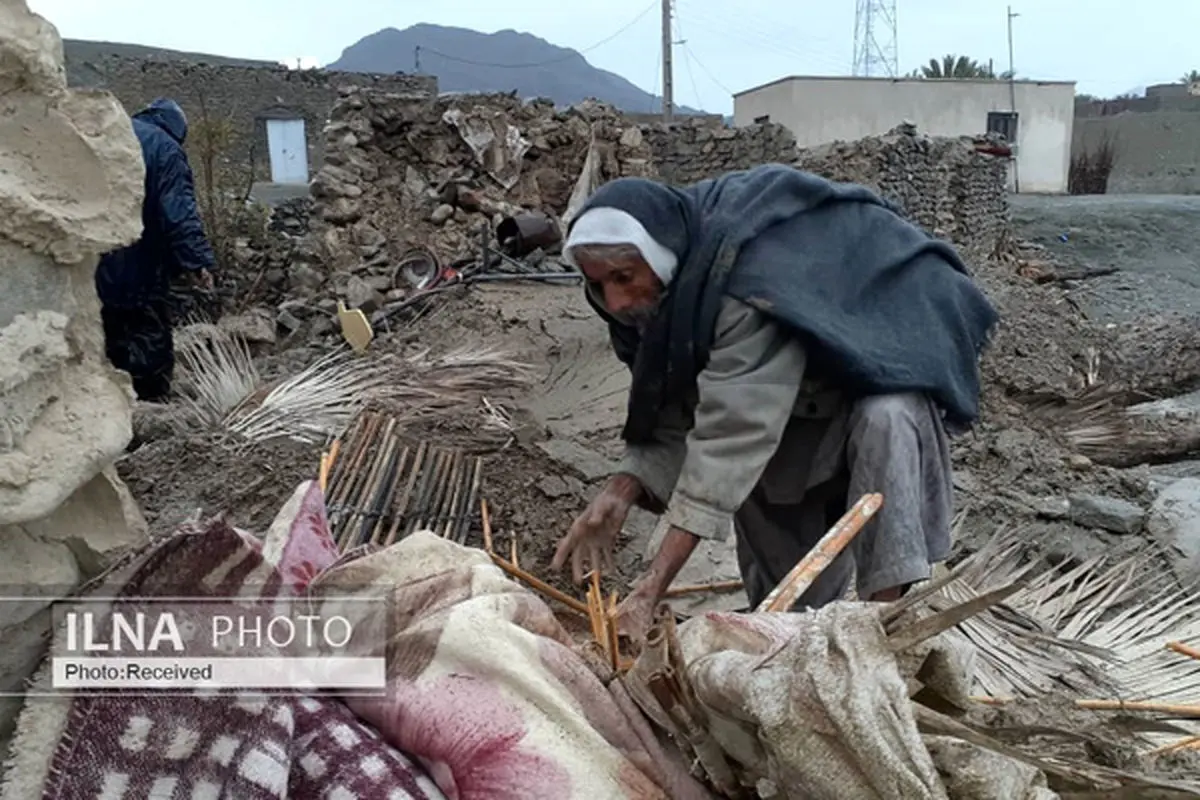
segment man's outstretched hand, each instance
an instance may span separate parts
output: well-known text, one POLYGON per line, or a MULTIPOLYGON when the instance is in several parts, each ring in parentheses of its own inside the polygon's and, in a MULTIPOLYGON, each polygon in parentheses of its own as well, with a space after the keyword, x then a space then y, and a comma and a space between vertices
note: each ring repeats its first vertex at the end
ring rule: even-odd
POLYGON ((631 508, 643 491, 641 484, 630 475, 620 474, 611 478, 603 489, 573 523, 566 536, 560 541, 552 563, 552 569, 561 570, 569 558, 575 583, 581 583, 586 573, 592 570, 611 571, 615 544, 631 508))

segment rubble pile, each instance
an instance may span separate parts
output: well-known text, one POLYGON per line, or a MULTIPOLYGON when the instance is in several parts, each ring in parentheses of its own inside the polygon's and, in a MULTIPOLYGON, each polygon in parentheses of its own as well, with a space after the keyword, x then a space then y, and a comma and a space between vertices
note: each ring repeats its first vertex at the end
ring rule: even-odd
POLYGON ((766 163, 791 163, 796 159, 797 150, 795 138, 785 126, 774 123, 757 124, 739 128, 712 125, 703 120, 693 119, 669 125, 656 124, 644 126, 643 133, 650 145, 657 170, 663 180, 680 185, 697 182, 730 171, 746 169, 766 163))
POLYGON ((471 95, 434 98, 389 94, 358 89, 346 91, 335 107, 326 134, 326 163, 313 181, 316 261, 335 282, 334 292, 365 311, 405 292, 395 273, 397 263, 410 248, 425 247, 445 263, 477 252, 481 226, 495 226, 505 217, 528 209, 559 218, 566 211, 574 188, 595 142, 593 159, 600 182, 627 175, 654 176, 650 151, 638 126, 629 124, 611 107, 589 102, 560 112, 547 101, 525 103, 511 95, 471 95))
POLYGON ((995 256, 1005 246, 1010 226, 1007 186, 1007 160, 980 151, 981 142, 970 138, 947 138, 922 135, 912 124, 903 124, 884 135, 800 150, 794 164, 799 168, 839 181, 865 184, 895 203, 913 220, 932 233, 952 241, 969 262, 975 265, 995 256))
POLYGON ((0 81, 5 87, 5 119, 0 124, 0 335, 0 536, 4 549, 0 577, 8 595, 28 598, 28 603, 6 603, 0 614, 0 690, 9 695, 0 699, 0 753, 4 752, 21 699, 15 696, 42 658, 50 625, 50 602, 95 576, 127 549, 147 540, 144 521, 112 466, 130 441, 132 393, 129 377, 111 368, 106 359, 93 277, 99 254, 133 242, 140 236, 144 165, 128 116, 111 94, 67 90, 64 78, 61 41, 56 30, 22 3, 0 3, 0 81))

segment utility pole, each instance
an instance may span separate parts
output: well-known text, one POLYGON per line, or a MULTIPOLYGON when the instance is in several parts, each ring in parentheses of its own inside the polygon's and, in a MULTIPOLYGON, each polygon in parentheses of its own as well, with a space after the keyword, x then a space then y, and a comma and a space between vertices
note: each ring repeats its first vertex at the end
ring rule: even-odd
MULTIPOLYGON (((1013 20, 1020 14, 1012 12, 1012 6, 1007 6, 1007 37, 1009 61, 1009 80, 1010 110, 1013 116, 1013 127, 1017 129, 1019 139, 1019 118, 1017 114, 1015 84, 1015 69, 1013 41, 1013 20)), ((1020 194, 1019 163, 1019 151, 1014 149, 1013 166, 1014 193, 1020 194)), ((1009 142, 1010 148, 1017 148, 1017 142, 1009 142)))
POLYGON ((662 71, 663 75, 662 96, 662 116, 665 123, 673 122, 673 71, 672 0, 662 0, 662 21, 661 26, 662 46, 662 71))
POLYGON ((420 55, 421 47, 418 45, 414 47, 414 74, 420 74, 421 72, 420 55))

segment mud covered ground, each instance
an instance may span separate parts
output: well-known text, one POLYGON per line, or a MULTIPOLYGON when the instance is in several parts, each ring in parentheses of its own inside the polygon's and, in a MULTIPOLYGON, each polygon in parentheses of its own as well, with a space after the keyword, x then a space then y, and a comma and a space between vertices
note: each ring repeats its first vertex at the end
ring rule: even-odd
POLYGON ((1077 282, 1070 293, 1094 319, 1105 322, 1130 322, 1152 314, 1173 313, 1200 314, 1200 196, 1115 195, 1064 197, 1023 195, 1012 198, 1014 221, 1018 235, 1045 246, 1056 259, 1071 265, 1118 269, 1116 273, 1077 282))

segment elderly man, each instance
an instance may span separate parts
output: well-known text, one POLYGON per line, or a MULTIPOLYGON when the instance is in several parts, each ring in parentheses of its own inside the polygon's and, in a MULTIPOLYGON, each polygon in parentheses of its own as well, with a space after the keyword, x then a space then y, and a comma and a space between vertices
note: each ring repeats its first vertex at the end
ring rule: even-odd
POLYGON ((679 189, 640 179, 615 180, 598 190, 572 224, 564 252, 586 277, 589 301, 609 325, 615 354, 631 368, 632 381, 623 436, 627 447, 620 468, 560 542, 554 567, 571 562, 578 581, 587 567, 605 565, 632 505, 667 515, 670 528, 657 554, 621 608, 622 626, 633 637, 642 634, 656 605, 700 540, 723 538, 735 528, 740 566, 751 604, 757 605, 854 501, 870 491, 884 494, 884 507, 797 604, 814 608, 843 596, 854 578, 860 598, 895 599, 949 554, 952 493, 947 426, 967 427, 978 414, 978 359, 997 316, 953 249, 908 222, 875 194, 860 186, 836 184, 786 166, 768 165, 679 189))
POLYGON ((200 287, 211 288, 215 260, 197 209, 193 175, 183 147, 189 129, 183 110, 173 100, 162 98, 132 117, 133 130, 141 146, 146 171, 142 237, 134 244, 102 256, 95 275, 109 360, 116 368, 129 372, 138 398, 147 401, 164 401, 170 393, 174 364, 172 326, 169 308, 170 282, 178 274, 189 274, 200 287))

